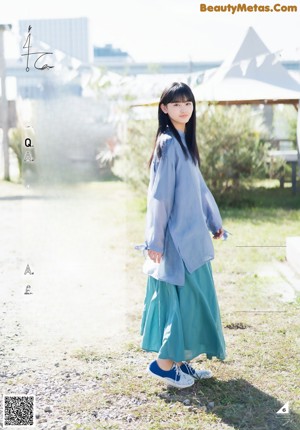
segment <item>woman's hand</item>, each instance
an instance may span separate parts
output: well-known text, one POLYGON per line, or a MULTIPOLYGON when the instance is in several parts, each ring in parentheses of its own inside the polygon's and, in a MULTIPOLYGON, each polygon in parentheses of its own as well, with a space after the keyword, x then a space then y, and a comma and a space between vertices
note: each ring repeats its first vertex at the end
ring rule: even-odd
POLYGON ((157 252, 152 250, 148 250, 148 254, 151 260, 152 260, 156 263, 160 263, 162 257, 162 253, 157 252))
POLYGON ((223 228, 221 228, 215 232, 213 236, 213 239, 220 239, 222 236, 224 232, 223 228))

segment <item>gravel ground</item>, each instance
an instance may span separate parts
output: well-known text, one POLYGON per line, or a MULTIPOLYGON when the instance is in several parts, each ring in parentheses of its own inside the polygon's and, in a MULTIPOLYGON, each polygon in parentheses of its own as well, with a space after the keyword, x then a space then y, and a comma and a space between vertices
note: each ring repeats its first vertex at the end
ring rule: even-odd
MULTIPOLYGON (((223 274, 223 283, 219 282, 219 273, 215 273, 216 284, 227 290, 225 295, 220 287, 221 304, 226 311, 223 315, 229 354, 225 363, 203 361, 203 367, 211 366, 217 379, 202 383, 182 393, 173 392, 144 378, 144 371, 152 356, 137 350, 139 336, 137 330, 144 292, 144 275, 135 272, 140 260, 127 238, 140 236, 135 230, 134 213, 127 224, 127 201, 130 194, 124 184, 97 182, 73 186, 26 189, 23 185, 1 182, 0 187, 0 214, 1 236, 0 259, 0 390, 2 394, 34 394, 36 398, 36 430, 93 430, 100 429, 127 430, 161 428, 153 418, 162 417, 162 424, 177 428, 177 419, 191 428, 225 430, 246 419, 253 423, 262 421, 268 411, 276 411, 288 400, 294 402, 294 361, 287 359, 281 351, 281 341, 290 355, 295 350, 284 330, 293 336, 296 316, 286 303, 282 304, 285 313, 275 313, 271 321, 269 313, 256 313, 234 314, 240 309, 256 309, 258 297, 263 297, 261 289, 256 293, 257 278, 251 276, 252 294, 245 282, 247 274, 241 272, 244 288, 237 284, 239 274, 223 274), (252 401, 255 406, 255 414, 260 418, 240 416, 237 407, 251 415, 252 401), (249 355, 244 342, 249 340, 253 347, 249 355), (33 273, 24 275, 27 264, 33 273), (214 407, 214 416, 208 413, 214 407), (197 421, 197 427, 188 424, 197 421)), ((281 310, 281 302, 274 302, 274 270, 270 274, 270 291, 265 290, 262 308, 268 308, 267 303, 281 310)), ((279 423, 273 419, 272 423, 250 429, 296 429, 297 424, 279 423)), ((291 295, 290 287, 279 278, 275 286, 284 295, 280 300, 289 302, 291 295)), ((265 266, 262 273, 269 274, 270 267, 265 266)), ((2 426, 2 403, 0 409, 0 429, 2 426)), ((21 427, 8 427, 15 430, 21 427)))
POLYGON ((70 416, 59 408, 66 398, 84 391, 90 392, 99 389, 99 376, 107 366, 107 356, 121 350, 128 333, 128 316, 130 312, 130 293, 127 286, 125 270, 127 248, 126 237, 126 188, 119 185, 115 192, 112 184, 98 182, 65 187, 31 189, 18 184, 1 182, 0 186, 1 256, 0 278, 1 282, 1 317, 0 327, 1 339, 0 354, 1 358, 0 383, 2 394, 36 394, 36 429, 70 429, 74 423, 87 423, 96 418, 97 413, 77 414, 73 412, 70 416), (28 263, 33 273, 24 275, 28 263))

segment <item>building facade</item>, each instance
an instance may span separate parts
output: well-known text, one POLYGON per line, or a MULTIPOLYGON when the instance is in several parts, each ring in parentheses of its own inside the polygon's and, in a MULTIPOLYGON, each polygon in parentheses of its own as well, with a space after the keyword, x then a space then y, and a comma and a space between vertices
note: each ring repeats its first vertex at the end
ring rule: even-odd
POLYGON ((19 20, 19 32, 21 36, 26 38, 29 25, 33 28, 31 29, 32 41, 32 45, 34 45, 34 40, 48 44, 53 49, 59 50, 85 63, 91 63, 93 60, 93 56, 92 45, 90 40, 89 25, 88 18, 84 17, 79 18, 59 19, 41 19, 19 20))

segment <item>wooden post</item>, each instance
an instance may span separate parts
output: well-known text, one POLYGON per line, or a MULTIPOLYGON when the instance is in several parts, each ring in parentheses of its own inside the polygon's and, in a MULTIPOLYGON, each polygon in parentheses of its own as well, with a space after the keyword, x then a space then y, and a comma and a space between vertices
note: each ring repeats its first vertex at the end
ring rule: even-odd
POLYGON ((8 132, 8 106, 6 96, 6 71, 4 51, 4 31, 12 29, 9 23, 8 25, 0 25, 0 68, 1 90, 1 114, 2 142, 4 161, 4 180, 10 181, 9 166, 9 155, 8 132))
POLYGON ((292 165, 292 194, 296 194, 296 185, 297 177, 296 179, 297 168, 298 162, 293 162, 291 163, 292 165))

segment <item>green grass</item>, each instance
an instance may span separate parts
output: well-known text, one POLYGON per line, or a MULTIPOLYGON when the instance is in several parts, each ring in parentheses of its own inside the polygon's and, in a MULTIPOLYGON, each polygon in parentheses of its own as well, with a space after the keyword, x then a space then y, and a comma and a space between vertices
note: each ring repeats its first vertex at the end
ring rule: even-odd
POLYGON ((238 193, 229 192, 218 197, 218 202, 220 206, 225 207, 232 208, 234 213, 237 208, 243 209, 252 208, 268 209, 272 208, 279 209, 277 208, 290 209, 300 209, 300 203, 299 195, 300 191, 300 181, 298 181, 296 185, 297 191, 296 195, 292 193, 292 186, 291 182, 286 182, 283 188, 279 188, 279 180, 273 180, 268 179, 264 180, 253 180, 250 184, 245 184, 245 188, 238 193))
MULTIPOLYGON (((142 255, 133 249, 133 245, 143 241, 145 217, 145 201, 135 197, 134 193, 126 193, 127 207, 128 258, 126 267, 129 293, 131 302, 127 312, 128 322, 128 338, 124 340, 123 349, 99 358, 96 351, 78 351, 74 353, 76 359, 89 364, 82 375, 96 379, 100 385, 94 392, 78 394, 65 400, 65 409, 69 414, 97 409, 98 415, 92 425, 80 425, 73 427, 84 430, 108 429, 129 430, 188 430, 192 429, 207 430, 296 430, 300 428, 300 415, 299 318, 300 300, 299 296, 292 302, 283 302, 278 294, 272 290, 272 284, 278 282, 276 275, 260 275, 261 264, 272 268, 272 263, 285 261, 285 236, 299 235, 300 215, 299 196, 290 198, 289 189, 257 189, 256 202, 251 208, 221 208, 224 225, 232 234, 228 241, 214 241, 216 255, 213 264, 214 277, 219 301, 228 356, 224 362, 215 359, 208 361, 203 354, 193 361, 199 367, 210 368, 215 375, 212 379, 196 382, 192 388, 182 390, 170 389, 145 375, 146 365, 157 355, 141 351, 139 330, 145 287, 145 275, 141 274, 142 255), (279 417, 276 413, 288 401, 290 405, 290 414, 279 417)), ((119 182, 121 189, 125 185, 119 182)))

